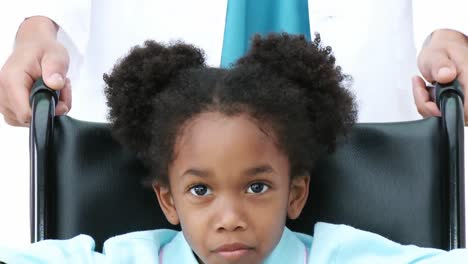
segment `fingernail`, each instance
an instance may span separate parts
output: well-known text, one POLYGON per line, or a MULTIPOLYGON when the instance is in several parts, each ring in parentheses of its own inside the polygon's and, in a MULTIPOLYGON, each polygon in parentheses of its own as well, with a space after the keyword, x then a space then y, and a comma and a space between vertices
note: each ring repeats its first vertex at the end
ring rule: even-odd
POLYGON ((438 74, 441 78, 441 76, 446 76, 451 74, 452 73, 451 69, 447 67, 442 67, 444 68, 440 68, 438 72, 438 74))
POLYGON ((61 87, 64 85, 64 81, 63 77, 59 74, 57 73, 53 73, 49 78, 49 83, 54 86, 61 87))

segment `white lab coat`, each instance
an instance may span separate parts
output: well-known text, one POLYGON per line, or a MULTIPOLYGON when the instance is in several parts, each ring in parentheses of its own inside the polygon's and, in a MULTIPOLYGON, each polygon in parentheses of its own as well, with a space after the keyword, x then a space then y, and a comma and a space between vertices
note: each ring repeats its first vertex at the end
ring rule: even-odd
MULTIPOLYGON (((309 8, 311 31, 321 33, 324 43, 333 47, 339 65, 354 78, 353 89, 357 97, 360 122, 382 122, 408 120, 419 118, 411 95, 411 76, 417 73, 416 62, 416 50, 431 31, 437 28, 451 28, 467 32, 468 23, 462 13, 468 9, 460 7, 462 0, 453 0, 441 2, 437 0, 353 0, 309 0, 309 8)), ((52 18, 61 28, 59 36, 70 52, 72 62, 70 71, 73 87, 73 107, 70 115, 82 119, 97 121, 105 121, 106 109, 103 87, 102 74, 109 71, 118 58, 122 56, 133 46, 151 38, 160 41, 167 41, 180 39, 203 48, 208 56, 208 63, 214 66, 219 65, 222 46, 227 0, 194 1, 186 0, 173 1, 161 0, 115 0, 111 1, 99 0, 48 0, 44 1, 29 1, 23 10, 23 16, 42 15, 52 18)))

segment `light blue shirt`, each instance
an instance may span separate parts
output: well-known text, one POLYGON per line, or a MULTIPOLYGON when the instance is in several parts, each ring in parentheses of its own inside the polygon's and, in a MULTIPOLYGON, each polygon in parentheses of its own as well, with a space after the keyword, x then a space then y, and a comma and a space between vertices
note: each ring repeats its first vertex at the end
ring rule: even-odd
MULTIPOLYGON (((310 263, 357 263, 361 264, 390 263, 415 263, 419 264, 440 263, 468 263, 468 249, 459 249, 448 252, 443 250, 417 247, 412 245, 401 245, 376 234, 360 230, 344 225, 317 223, 315 227, 314 238, 308 235, 293 232, 286 228, 278 244, 265 262, 266 264, 285 263, 295 264, 310 263)), ((36 243, 24 250, 0 248, 0 261, 11 264, 22 263, 28 264, 33 263, 123 263, 127 264, 134 263, 182 263, 193 264, 198 263, 182 233, 172 230, 152 230, 148 231, 134 232, 110 238, 104 244, 103 254, 94 251, 95 242, 90 236, 80 235, 68 240, 47 240, 36 243)))

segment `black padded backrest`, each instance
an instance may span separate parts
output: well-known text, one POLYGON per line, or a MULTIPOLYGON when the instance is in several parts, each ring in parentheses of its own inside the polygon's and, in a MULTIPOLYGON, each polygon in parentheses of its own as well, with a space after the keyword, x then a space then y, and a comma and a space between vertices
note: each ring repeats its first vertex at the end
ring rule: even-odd
POLYGON ((311 176, 309 199, 299 221, 291 221, 287 224, 293 229, 311 233, 312 223, 319 221, 348 225, 376 233, 403 244, 414 244, 427 247, 447 248, 449 239, 448 232, 448 207, 447 176, 448 162, 439 119, 431 118, 424 120, 400 123, 360 124, 355 126, 347 142, 341 142, 336 153, 323 159, 311 176))
MULTIPOLYGON (((336 153, 321 160, 316 170, 312 172, 309 200, 300 218, 294 221, 288 221, 288 226, 293 230, 312 234, 314 223, 320 221, 346 224, 377 233, 401 243, 446 248, 448 240, 448 230, 444 174, 447 169, 439 118, 430 118, 425 120, 403 123, 357 124, 347 141, 340 143, 336 153)), ((98 251, 102 246, 102 242, 111 236, 138 230, 162 228, 174 228, 165 219, 151 189, 144 188, 142 182, 147 172, 133 154, 120 146, 111 136, 108 125, 78 121, 66 116, 55 118, 54 141, 50 156, 55 162, 50 164, 47 216, 47 238, 69 238, 81 233, 89 234, 95 238, 98 251)))

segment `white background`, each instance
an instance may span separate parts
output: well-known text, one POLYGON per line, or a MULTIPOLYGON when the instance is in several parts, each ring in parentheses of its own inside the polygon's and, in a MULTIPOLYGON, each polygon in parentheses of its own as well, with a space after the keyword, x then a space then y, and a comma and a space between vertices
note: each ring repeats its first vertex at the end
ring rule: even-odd
MULTIPOLYGON (((0 245, 6 245, 10 247, 26 246, 29 242, 29 172, 28 129, 12 127, 5 124, 0 114, 0 245)), ((12 13, 4 12, 0 11, 0 65, 2 65, 10 52, 12 44, 8 38, 6 41, 4 36, 13 36, 11 24, 16 22, 12 13)), ((15 5, 15 2, 9 2, 8 5, 15 5)))
MULTIPOLYGON (((5 123, 0 113, 0 245, 5 245, 15 247, 29 244, 29 165, 28 136, 29 130, 26 128, 11 127, 5 123)), ((10 32, 14 27, 10 26, 15 23, 14 14, 0 11, 0 65, 3 65, 11 50, 13 44, 10 39, 4 36, 14 36, 15 32, 10 32)), ((9 2, 8 5, 14 4, 14 2, 9 2)))

